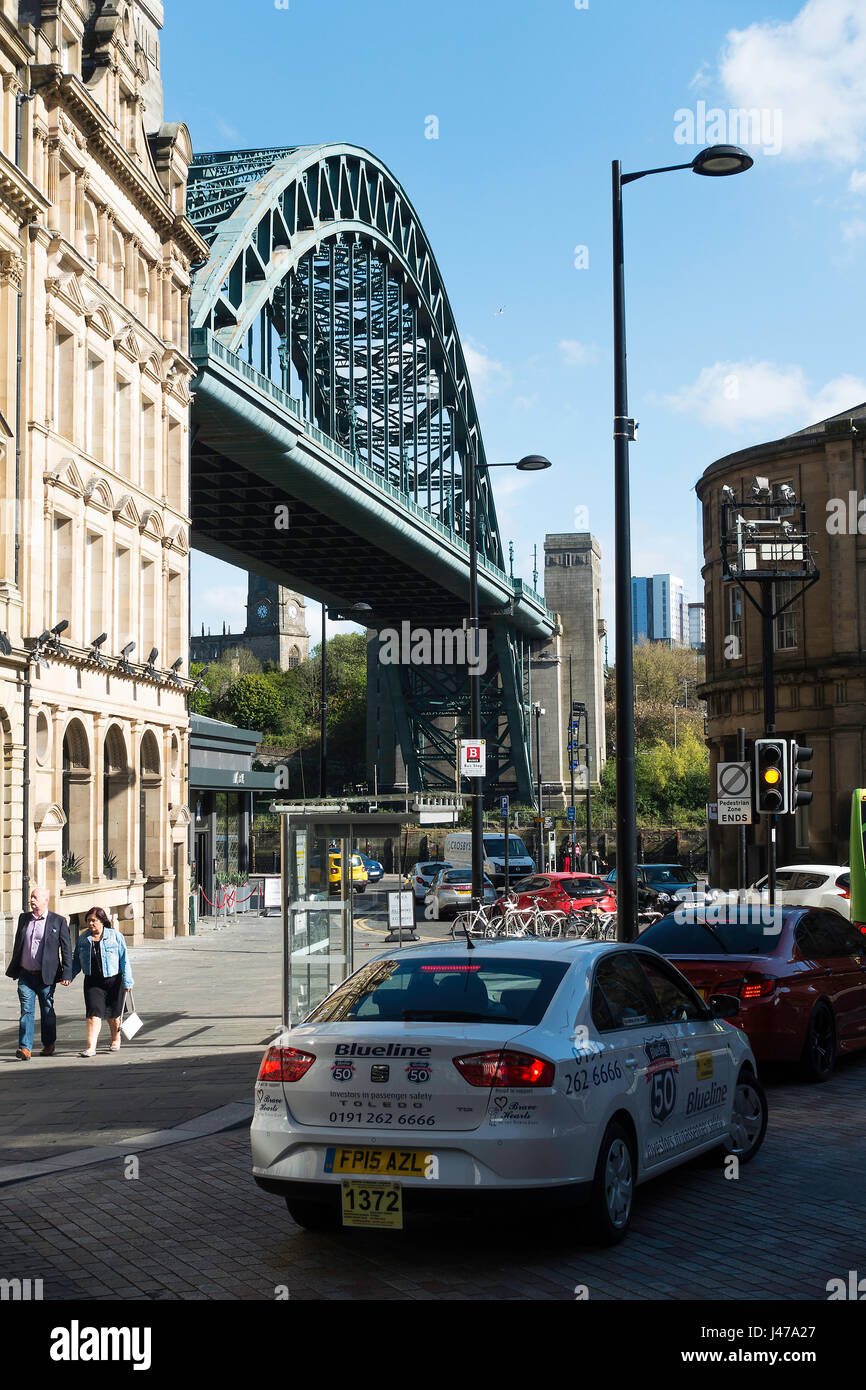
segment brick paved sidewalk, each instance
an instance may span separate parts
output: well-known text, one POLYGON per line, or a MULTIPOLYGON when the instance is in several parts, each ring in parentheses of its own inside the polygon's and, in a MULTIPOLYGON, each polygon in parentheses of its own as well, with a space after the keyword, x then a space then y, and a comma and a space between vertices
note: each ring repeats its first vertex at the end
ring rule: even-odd
POLYGON ((280 1198, 262 1192, 252 1183, 248 1133, 244 1129, 141 1155, 138 1178, 126 1179, 122 1163, 103 1164, 83 1206, 73 1195, 77 1178, 66 1174, 0 1189, 0 1246, 4 1278, 42 1278, 45 1299, 271 1300, 287 1291, 291 1300, 574 1300, 581 1287, 590 1300, 827 1300, 827 1281, 866 1271, 866 1217, 862 1199, 866 1136, 851 1116, 859 1116, 866 1093, 866 1057, 846 1064, 827 1085, 770 1084, 771 1121, 764 1149, 735 1182, 725 1179, 722 1169, 693 1162, 638 1189, 632 1230, 624 1244, 610 1250, 595 1249, 568 1220, 476 1222, 427 1219, 400 1232, 307 1233, 294 1226, 280 1198), (103 1258, 107 1232, 118 1258, 103 1258))
MULTIPOLYGON (((27 1064, 16 1061, 18 1004, 15 982, 0 975, 0 1166, 44 1159, 188 1123, 196 1117, 237 1101, 252 1104, 253 1085, 263 1050, 279 1025, 282 969, 279 917, 248 913, 208 927, 194 937, 149 943, 131 950, 135 1003, 146 1025, 131 1043, 123 1042, 119 1055, 108 1052, 108 1026, 104 1024, 96 1057, 80 1059, 85 1033, 82 978, 55 991, 58 1026, 57 1052, 52 1059, 40 1058, 38 1008, 33 1057, 27 1064)), ((356 964, 384 948, 384 895, 370 893, 356 907, 356 964)), ((449 926, 430 923, 422 930, 445 935, 449 926)))

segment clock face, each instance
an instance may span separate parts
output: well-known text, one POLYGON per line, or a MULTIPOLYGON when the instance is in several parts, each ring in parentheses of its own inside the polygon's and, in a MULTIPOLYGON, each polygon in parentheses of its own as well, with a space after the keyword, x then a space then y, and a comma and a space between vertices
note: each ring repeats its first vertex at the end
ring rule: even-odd
POLYGON ((298 610, 296 604, 290 604, 288 608, 288 613, 290 618, 296 618, 298 614, 298 610))
POLYGON ((269 606, 266 602, 262 602, 258 606, 256 610, 257 615, 260 620, 265 620, 269 615, 269 606))

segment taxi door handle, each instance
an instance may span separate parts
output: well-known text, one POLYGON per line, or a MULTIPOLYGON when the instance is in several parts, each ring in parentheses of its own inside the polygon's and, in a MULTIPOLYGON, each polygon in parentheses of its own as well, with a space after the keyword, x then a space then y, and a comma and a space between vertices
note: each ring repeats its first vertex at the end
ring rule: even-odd
POLYGON ((634 1056, 629 1056, 624 1059, 625 1064, 633 1068, 637 1067, 637 1058, 634 1056))
POLYGON ((682 1045, 681 1050, 681 1055, 685 1057, 691 1056, 691 1050, 688 1046, 682 1045))

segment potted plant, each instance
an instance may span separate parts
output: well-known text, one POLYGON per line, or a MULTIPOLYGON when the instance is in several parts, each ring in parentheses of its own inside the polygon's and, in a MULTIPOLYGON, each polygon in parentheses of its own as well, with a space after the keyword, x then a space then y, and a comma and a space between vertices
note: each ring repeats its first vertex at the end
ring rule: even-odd
POLYGON ((117 875, 117 857, 112 851, 105 851, 103 855, 103 873, 105 877, 111 880, 115 879, 117 875))
POLYGON ((81 883, 83 861, 70 850, 62 857, 61 871, 65 884, 69 886, 81 883))

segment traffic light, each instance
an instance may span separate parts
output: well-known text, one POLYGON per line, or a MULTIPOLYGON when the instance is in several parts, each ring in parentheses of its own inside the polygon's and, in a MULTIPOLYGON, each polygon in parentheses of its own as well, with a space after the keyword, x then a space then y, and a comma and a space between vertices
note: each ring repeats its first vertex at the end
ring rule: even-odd
POLYGON ((803 768, 798 765, 813 759, 813 748, 804 745, 800 745, 792 739, 790 749, 790 773, 789 784, 790 788, 789 809, 793 813, 798 806, 811 804, 814 794, 808 790, 801 790, 802 785, 811 781, 813 777, 813 770, 809 768, 803 768))
POLYGON ((787 741, 783 739, 757 739, 755 743, 755 797, 756 811, 760 814, 785 814, 788 810, 788 788, 789 774, 787 741))

